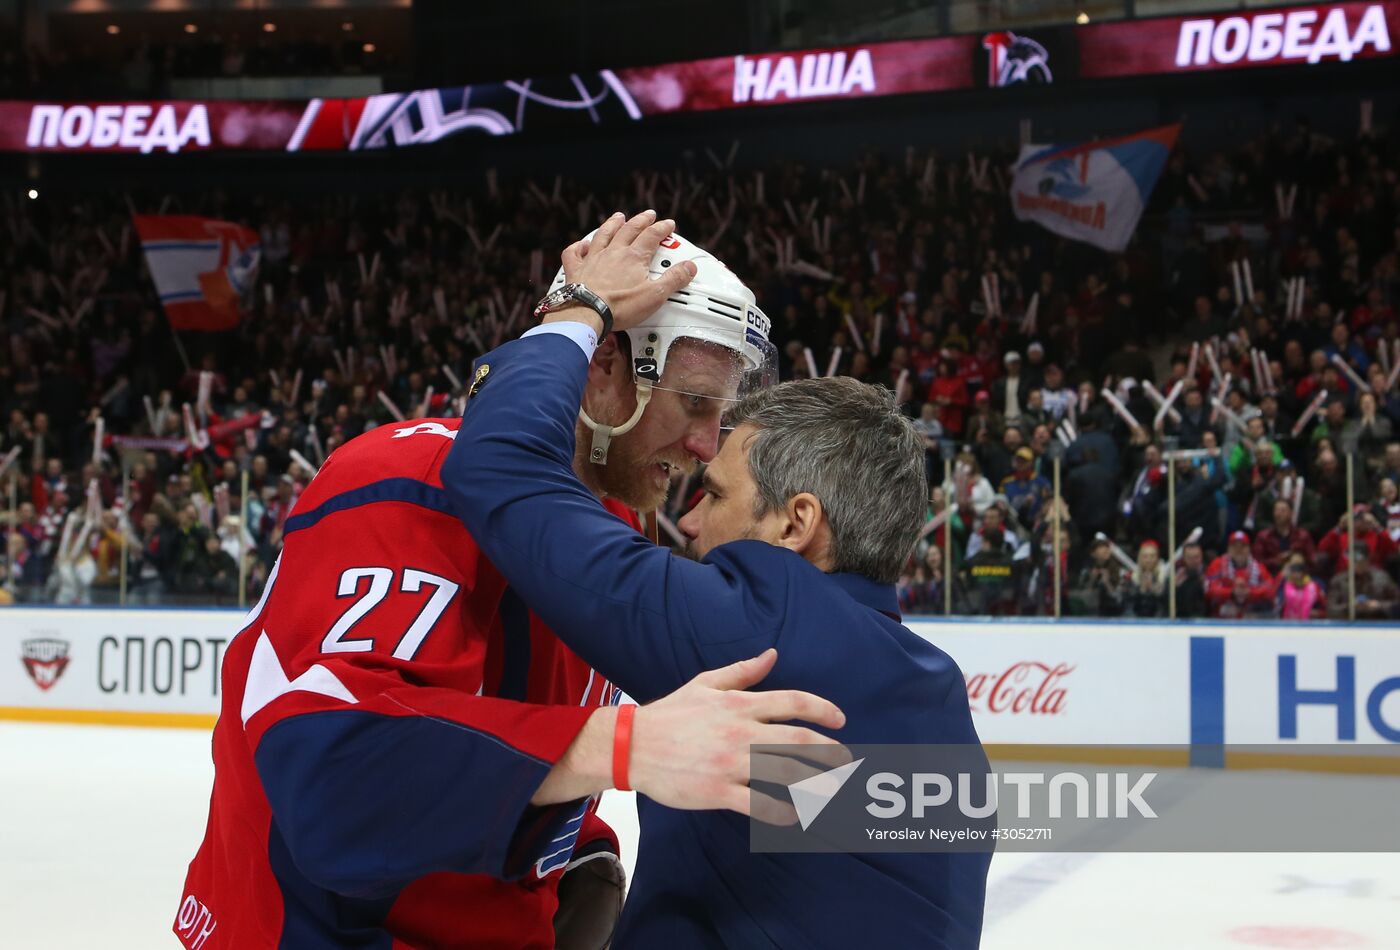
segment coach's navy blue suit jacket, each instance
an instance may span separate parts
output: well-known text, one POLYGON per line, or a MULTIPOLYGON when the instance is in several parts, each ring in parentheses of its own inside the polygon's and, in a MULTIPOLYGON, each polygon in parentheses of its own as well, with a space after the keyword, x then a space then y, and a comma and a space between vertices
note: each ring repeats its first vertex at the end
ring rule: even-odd
MULTIPOLYGON (((851 574, 825 574, 791 551, 752 540, 718 546, 700 563, 653 544, 605 510, 572 472, 576 423, 588 362, 576 342, 557 334, 541 334, 508 343, 486 357, 490 379, 474 396, 441 474, 454 505, 477 543, 529 605, 583 659, 641 703, 666 695, 698 674, 777 647, 780 658, 760 687, 809 690, 838 704, 849 719, 837 737, 846 743, 977 743, 962 675, 951 658, 900 624, 894 587, 851 574)), ((746 818, 735 813, 669 810, 640 796, 641 853, 614 947, 671 950, 714 947, 795 948, 837 947, 972 948, 979 943, 989 854, 751 854, 746 818)))

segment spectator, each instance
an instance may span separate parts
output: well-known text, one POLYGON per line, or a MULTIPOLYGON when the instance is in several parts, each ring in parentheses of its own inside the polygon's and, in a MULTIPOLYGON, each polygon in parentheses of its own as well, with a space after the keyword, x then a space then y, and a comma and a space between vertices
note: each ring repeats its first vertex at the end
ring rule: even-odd
POLYGON ((921 332, 916 348, 911 356, 911 366, 917 385, 927 390, 931 390, 933 384, 938 375, 940 363, 940 356, 936 343, 936 337, 932 329, 926 329, 921 332))
POLYGON ((1373 458, 1378 469, 1384 448, 1392 437, 1392 425, 1390 419, 1378 413, 1378 401, 1372 392, 1361 392, 1357 398, 1358 416, 1344 423, 1341 429, 1341 445, 1344 453, 1360 455, 1369 469, 1373 458))
POLYGON ((0 587, 12 595, 15 591, 27 586, 34 586, 37 582, 37 563, 34 559, 25 536, 17 532, 12 532, 6 535, 6 545, 7 555, 3 566, 4 574, 0 579, 0 587))
POLYGON ((1152 507, 1148 500, 1154 488, 1159 488, 1164 481, 1165 473, 1160 448, 1154 443, 1144 447, 1141 466, 1128 482, 1128 488, 1121 501, 1121 507, 1130 536, 1145 537, 1152 532, 1152 507))
POLYGON ((1237 440, 1230 450, 1227 468, 1230 475, 1237 478, 1252 467, 1259 475, 1261 481, 1267 481, 1284 461, 1284 456, 1278 444, 1268 439, 1264 431, 1264 416, 1253 416, 1247 424, 1245 437, 1237 440))
MULTIPOLYGON (((270 493, 265 501, 260 534, 266 534, 275 529, 281 530, 294 505, 299 494, 295 480, 290 473, 282 475, 278 480, 275 489, 267 489, 270 493)), ((290 458, 286 463, 281 468, 290 463, 290 458)))
POLYGON ((906 577, 901 579, 897 591, 902 612, 941 615, 945 608, 943 550, 936 545, 929 545, 923 558, 906 577))
POLYGON ((1275 605, 1271 599, 1259 597, 1256 591, 1251 588, 1247 579, 1241 576, 1236 576, 1231 580, 1226 580, 1225 585, 1229 590, 1229 595, 1215 606, 1215 616, 1224 619, 1249 619, 1256 620, 1267 619, 1274 616, 1275 605))
POLYGON ((217 536, 224 551, 236 561, 241 556, 254 547, 256 543, 247 528, 240 521, 238 514, 226 514, 219 522, 217 528, 217 536))
POLYGON ((1080 464, 1071 471, 1065 480, 1063 488, 1065 498, 1075 520, 1085 534, 1092 535, 1102 533, 1112 536, 1117 515, 1115 494, 1105 491, 1105 486, 1115 484, 1115 473, 1100 460, 1097 449, 1091 445, 1083 451, 1080 464))
MULTIPOLYGON (((1106 424, 1106 420, 1100 407, 1095 406, 1080 414, 1078 425, 1079 435, 1066 450, 1064 460, 1067 467, 1072 470, 1090 462, 1087 452, 1092 448, 1095 460, 1103 466, 1111 484, 1117 485, 1120 473, 1120 455, 1118 446, 1106 424)), ((1085 404, 1090 404, 1086 397, 1085 404)))
POLYGON ((1240 466, 1230 470, 1233 481, 1226 495, 1228 501, 1233 503, 1236 509, 1244 513, 1243 521, 1246 527, 1253 528, 1256 522, 1264 522, 1270 518, 1270 507, 1275 496, 1263 497, 1278 487, 1283 459, 1281 451, 1276 444, 1262 438, 1247 448, 1243 440, 1236 448, 1236 452, 1232 459, 1239 459, 1240 466))
POLYGON ((238 564, 234 557, 225 550, 217 534, 209 534, 204 539, 204 551, 194 570, 200 591, 213 595, 217 598, 226 600, 236 595, 238 586, 238 564))
POLYGON ((1161 559, 1159 547, 1155 541, 1149 539, 1140 544, 1136 569, 1128 583, 1127 602, 1131 616, 1143 618, 1161 617, 1167 615, 1167 585, 1170 581, 1167 564, 1161 559))
POLYGON ((1281 619, 1302 621, 1323 617, 1325 600, 1320 586, 1311 576, 1307 563, 1302 554, 1295 552, 1287 556, 1287 561, 1281 574, 1283 582, 1280 586, 1281 619))
POLYGON ((1000 527, 982 530, 977 553, 965 561, 963 587, 966 600, 964 612, 978 615, 1001 616, 1015 614, 1017 605, 1018 580, 1014 546, 1007 539, 1005 532, 1000 527))
POLYGON ((1113 557, 1109 540, 1099 536, 1091 543, 1089 561, 1081 571, 1076 583, 1076 596, 1082 612, 1091 616, 1112 617, 1120 615, 1123 607, 1124 584, 1121 567, 1113 557))
POLYGON ((1185 327, 1186 336, 1191 342, 1203 344, 1224 334, 1225 329, 1223 321, 1217 316, 1209 298, 1203 294, 1197 296, 1193 303, 1192 318, 1185 327))
POLYGON ((923 440, 925 451, 925 462, 926 480, 933 485, 941 468, 941 454, 940 441, 945 433, 939 418, 940 407, 931 402, 926 402, 922 405, 919 417, 915 419, 913 425, 923 440))
POLYGON ((1286 561, 1291 561, 1295 555, 1300 558, 1309 572, 1313 569, 1315 546, 1311 535, 1304 529, 1294 526, 1292 505, 1286 499, 1278 499, 1273 505, 1271 524, 1257 534, 1254 543, 1254 555, 1271 573, 1280 574, 1286 561))
POLYGON ((1199 466, 1217 486, 1211 496, 1215 506, 1215 520, 1220 534, 1228 530, 1229 508, 1230 501, 1226 489, 1230 483, 1219 447, 1215 429, 1207 429, 1202 433, 1201 448, 1208 454, 1198 462, 1199 466))
MULTIPOLYGON (((1027 348, 1027 364, 1024 368, 1028 384, 1033 392, 1043 392, 1046 377, 1045 348, 1039 341, 1032 341, 1027 348)), ((1051 277, 1047 273, 1045 277, 1051 277)))
POLYGON ((1383 529, 1392 542, 1400 549, 1400 491, 1395 480, 1387 477, 1380 480, 1376 499, 1372 506, 1372 514, 1383 527, 1383 529))
POLYGON ((1377 479, 1388 479, 1400 485, 1400 442, 1391 442, 1386 445, 1377 479))
MULTIPOLYGON (((1341 397, 1330 397, 1317 422, 1313 426, 1309 436, 1310 442, 1317 443, 1326 439, 1334 451, 1338 450, 1341 438, 1346 428, 1346 403, 1341 397)), ((1324 375, 1330 374, 1329 379, 1335 377, 1335 370, 1330 366, 1324 371, 1324 375)), ((1326 389, 1330 393, 1336 393, 1335 382, 1332 389, 1326 389)), ((1326 387, 1328 382, 1324 381, 1322 385, 1326 387)), ((1347 454, 1344 449, 1341 454, 1347 454)))
POLYGON ((1268 612, 1272 605, 1275 587, 1273 577, 1265 566, 1250 553, 1250 538, 1244 531, 1236 531, 1229 536, 1227 552, 1213 561, 1205 575, 1207 600, 1213 615, 1234 618, 1268 612))
POLYGON ((1006 374, 992 386, 991 393, 992 408, 1001 414, 1007 426, 1017 426, 1021 424, 1022 412, 1028 404, 1031 387, 1028 379, 1022 375, 1022 364, 1020 354, 1013 350, 1006 353, 1003 359, 1006 374))
POLYGON ((1201 618, 1207 616, 1209 607, 1206 591, 1206 574, 1203 548, 1198 542, 1184 544, 1175 579, 1177 617, 1185 619, 1201 618))
MULTIPOLYGON (((1214 551, 1222 549, 1222 535, 1217 493, 1227 484, 1222 465, 1214 467, 1204 464, 1193 465, 1190 459, 1180 458, 1176 460, 1175 488, 1177 537, 1182 537, 1198 526, 1202 531, 1200 542, 1204 548, 1214 551)), ((1159 501, 1156 537, 1165 538, 1167 534, 1167 509, 1166 500, 1167 488, 1165 481, 1155 491, 1155 500, 1159 501)))
POLYGON ((1040 429, 1044 429, 1048 440, 1052 419, 1049 413, 1044 409, 1044 390, 1040 388, 1031 388, 1028 393, 1025 407, 1021 414, 1019 428, 1024 432, 1031 432, 1033 443, 1035 439, 1034 433, 1040 429))
POLYGON ((973 453, 965 451, 958 455, 954 462, 951 482, 943 484, 943 489, 959 507, 968 507, 978 518, 990 507, 995 499, 995 493, 989 481, 982 475, 978 461, 973 453))
POLYGON ((141 528, 136 540, 133 568, 130 572, 128 580, 137 603, 159 604, 166 589, 165 578, 168 572, 168 561, 174 542, 172 530, 164 525, 160 516, 151 510, 142 517, 141 528))
POLYGON ((1256 492, 1250 506, 1245 513, 1245 525, 1250 528, 1256 520, 1270 516, 1278 500, 1285 500, 1298 511, 1295 519, 1298 526, 1316 540, 1323 525, 1321 520, 1322 504, 1317 490, 1309 485, 1306 479, 1301 478, 1286 459, 1283 464, 1275 471, 1272 479, 1256 492))
MULTIPOLYGON (((1369 561, 1374 565, 1386 565, 1397 556, 1397 545, 1381 527, 1370 508, 1363 504, 1357 504, 1354 510, 1355 543, 1367 547, 1369 561)), ((1339 519, 1334 528, 1324 535, 1317 547, 1317 561, 1320 572, 1326 577, 1334 577, 1347 569, 1347 559, 1344 552, 1348 549, 1349 520, 1344 513, 1339 519)))
POLYGON ((1058 422, 1064 419, 1072 413, 1077 404, 1077 396, 1073 390, 1064 385, 1063 371, 1057 364, 1051 363, 1045 367, 1041 404, 1051 420, 1058 422))
POLYGON ((54 602, 63 605, 90 604, 90 591, 92 582, 96 574, 96 565, 88 547, 88 538, 95 526, 91 508, 71 511, 66 518, 55 553, 55 568, 50 580, 54 602))
MULTIPOLYGON (((1400 600, 1395 582, 1384 572, 1371 564, 1369 551, 1365 545, 1359 544, 1354 547, 1352 556, 1355 562, 1355 615, 1357 619, 1370 620, 1391 619, 1397 617, 1397 604, 1400 600)), ((1328 596, 1327 613, 1330 619, 1347 619, 1350 594, 1350 583, 1347 575, 1339 575, 1332 580, 1328 596)))
POLYGON ((96 568, 92 586, 110 593, 119 588, 122 554, 124 547, 135 545, 120 511, 111 509, 103 512, 94 531, 94 555, 96 568))
POLYGON ((1005 426, 1001 416, 991 408, 990 395, 986 390, 979 390, 973 399, 973 411, 965 422, 964 439, 976 445, 985 443, 999 446, 1005 426))
MULTIPOLYGON (((1008 427, 1002 433, 999 442, 983 441, 973 448, 989 480, 994 485, 1000 487, 1007 477, 1012 474, 1015 455, 1020 448, 1025 447, 1025 438, 1018 428, 1008 427)), ((1032 452, 1032 468, 1034 469, 1034 453, 1032 452)))
POLYGON ((1015 451, 1012 464, 1012 473, 1001 480, 1000 491, 1021 524, 1030 525, 1036 521, 1043 505, 1051 498, 1052 486, 1047 479, 1035 472, 1035 453, 1028 447, 1022 446, 1015 451))
POLYGON ((205 592, 204 574, 205 554, 205 541, 210 532, 201 522, 195 504, 187 504, 180 508, 176 517, 176 526, 171 538, 170 554, 166 562, 168 587, 181 594, 197 595, 205 592))
POLYGON ((1024 542, 1020 533, 1008 517, 1008 511, 1003 500, 998 499, 983 515, 979 528, 973 532, 967 543, 966 557, 969 561, 986 546, 990 539, 1006 544, 1016 557, 1025 557, 1024 542))
POLYGON ((1201 391, 1194 383, 1188 383, 1182 398, 1182 405, 1180 410, 1181 420, 1177 427, 1178 441, 1183 448, 1193 449, 1202 447, 1202 435, 1209 426, 1209 411, 1201 391))
POLYGON ((939 407, 942 421, 948 434, 955 438, 962 437, 964 430, 964 414, 971 402, 968 393, 965 379, 960 375, 957 360, 950 352, 946 351, 939 363, 939 374, 933 381, 929 390, 929 400, 939 407))
POLYGON ((1291 417, 1282 412, 1278 398, 1272 394, 1265 394, 1260 403, 1260 417, 1263 427, 1263 435, 1273 441, 1278 442, 1289 437, 1293 421, 1291 417))
POLYGON ((1071 584, 1071 554, 1079 551, 1082 546, 1077 526, 1073 523, 1063 499, 1052 498, 1040 509, 1040 515, 1032 526, 1028 555, 1025 604, 1028 612, 1053 615, 1055 611, 1056 527, 1058 522, 1058 533, 1061 611, 1068 612, 1067 597, 1071 584))

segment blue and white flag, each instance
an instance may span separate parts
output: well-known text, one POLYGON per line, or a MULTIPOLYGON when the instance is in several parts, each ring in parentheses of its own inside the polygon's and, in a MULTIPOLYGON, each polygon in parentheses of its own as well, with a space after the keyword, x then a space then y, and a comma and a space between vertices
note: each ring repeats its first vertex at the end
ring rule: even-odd
POLYGON ((1016 218, 1035 222, 1057 234, 1116 252, 1127 246, 1181 129, 1178 124, 1115 139, 1068 145, 1024 145, 1021 151, 1012 183, 1011 200, 1016 218))

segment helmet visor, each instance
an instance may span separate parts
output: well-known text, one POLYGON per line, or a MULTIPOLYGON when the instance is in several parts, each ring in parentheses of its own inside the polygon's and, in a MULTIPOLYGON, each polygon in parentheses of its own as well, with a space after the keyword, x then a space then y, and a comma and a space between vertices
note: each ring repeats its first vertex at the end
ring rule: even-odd
POLYGON ((745 341, 741 333, 718 332, 712 327, 678 328, 666 354, 664 371, 651 388, 679 395, 689 413, 722 418, 728 409, 750 392, 773 385, 777 380, 776 351, 768 341, 755 334, 745 341))

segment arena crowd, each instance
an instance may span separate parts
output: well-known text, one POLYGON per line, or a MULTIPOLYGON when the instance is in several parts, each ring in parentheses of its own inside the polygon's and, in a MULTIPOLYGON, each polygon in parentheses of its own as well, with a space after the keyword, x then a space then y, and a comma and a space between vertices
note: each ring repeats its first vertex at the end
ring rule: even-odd
MULTIPOLYGON (((21 602, 112 602, 123 575, 131 602, 236 602, 246 568, 245 599, 255 598, 280 548, 281 527, 314 470, 339 443, 396 418, 452 414, 474 357, 524 330, 565 245, 611 211, 655 207, 745 278, 772 319, 783 379, 836 372, 892 388, 927 439, 930 519, 899 589, 906 613, 1053 614, 1058 532, 1060 610, 1067 615, 1161 617, 1223 617, 1347 617, 1353 565, 1358 619, 1400 616, 1400 399, 1395 382, 1400 363, 1400 144, 1394 136, 1331 141, 1298 123, 1224 153, 1175 152, 1129 250, 1113 256, 1015 221, 1005 195, 1011 154, 868 153, 853 165, 745 164, 731 156, 688 155, 677 169, 628 173, 609 183, 486 176, 453 190, 368 194, 58 195, 4 204, 2 311, 8 342, 0 368, 0 459, 13 450, 14 516, 7 515, 3 589, 21 602), (171 333, 129 222, 133 207, 241 221, 261 233, 263 265, 240 326, 223 334, 171 333)), ((674 519, 694 497, 695 479, 677 483, 667 513, 674 519)))

